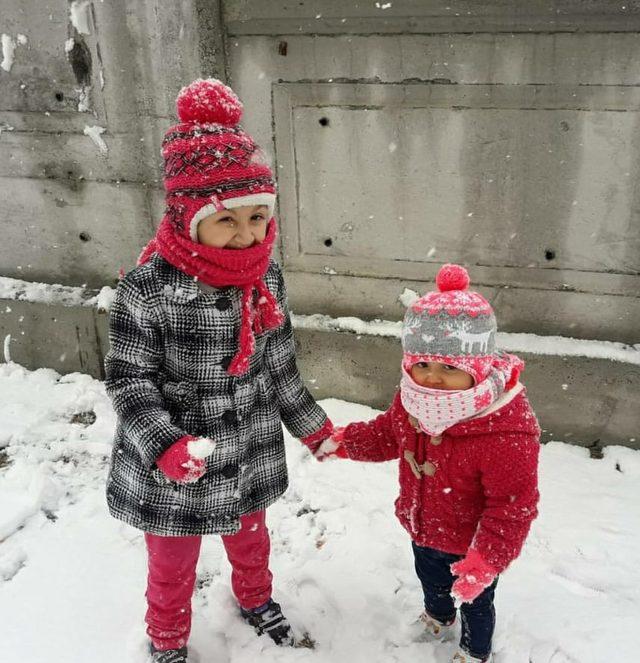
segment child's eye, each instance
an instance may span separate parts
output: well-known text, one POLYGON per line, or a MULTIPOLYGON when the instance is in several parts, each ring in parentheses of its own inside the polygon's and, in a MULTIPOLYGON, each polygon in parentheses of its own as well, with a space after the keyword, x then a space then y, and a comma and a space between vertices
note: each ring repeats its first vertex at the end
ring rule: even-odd
POLYGON ((425 369, 429 366, 428 362, 419 362, 415 365, 419 368, 425 369))
POLYGON ((445 364, 444 366, 445 370, 449 371, 453 371, 458 370, 455 366, 445 364))
POLYGON ((255 214, 251 216, 252 221, 254 221, 259 222, 264 220, 265 218, 266 217, 262 214, 255 214))
POLYGON ((228 216, 227 217, 223 217, 218 220, 221 223, 234 223, 234 219, 232 217, 228 216))

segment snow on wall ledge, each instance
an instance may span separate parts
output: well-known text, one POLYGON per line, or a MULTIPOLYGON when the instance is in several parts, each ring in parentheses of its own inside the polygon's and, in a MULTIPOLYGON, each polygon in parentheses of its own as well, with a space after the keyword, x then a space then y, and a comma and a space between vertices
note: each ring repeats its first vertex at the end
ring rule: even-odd
MULTIPOLYGON (((559 336, 542 336, 526 333, 512 333, 498 332, 497 337, 497 346, 506 352, 524 352, 532 354, 566 356, 579 356, 588 358, 601 359, 640 365, 640 343, 632 346, 617 342, 577 339, 559 336)), ((355 334, 401 338, 401 322, 374 320, 369 322, 353 317, 332 318, 322 314, 308 315, 294 315, 292 317, 293 327, 300 329, 307 329, 319 331, 329 331, 350 332, 355 334)))
MULTIPOLYGON (((499 332, 497 336, 498 346, 505 351, 557 356, 575 356, 640 365, 640 343, 631 346, 616 342, 577 339, 559 336, 542 336, 526 333, 511 333, 499 332)), ((116 290, 108 286, 96 291, 81 287, 75 287, 26 281, 0 276, 0 299, 70 306, 94 307, 100 311, 108 312, 116 290)), ((355 317, 343 317, 333 318, 323 314, 305 315, 292 314, 293 328, 327 332, 351 333, 363 336, 380 336, 401 339, 401 322, 382 320, 365 321, 355 317)))
POLYGON ((106 286, 99 291, 95 291, 82 287, 76 287, 27 281, 6 277, 0 277, 0 299, 67 306, 74 306, 95 307, 100 310, 108 311, 115 293, 113 288, 106 286))

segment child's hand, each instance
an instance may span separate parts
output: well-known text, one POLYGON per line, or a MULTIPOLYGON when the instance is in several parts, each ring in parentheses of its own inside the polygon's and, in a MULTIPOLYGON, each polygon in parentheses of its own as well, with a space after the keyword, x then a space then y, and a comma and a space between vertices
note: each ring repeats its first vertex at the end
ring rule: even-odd
POLYGON ((205 473, 205 459, 213 452, 215 443, 207 438, 197 438, 187 435, 178 440, 157 458, 156 464, 168 479, 180 483, 192 483, 200 479, 205 473))
POLYGON ((334 429, 331 436, 323 441, 313 453, 314 457, 321 462, 327 459, 344 458, 349 458, 344 447, 344 427, 334 429))
POLYGON ((453 597, 461 603, 470 603, 481 594, 483 590, 491 584, 497 575, 497 571, 483 559, 479 552, 474 549, 469 549, 465 558, 452 564, 450 568, 453 574, 459 577, 453 584, 452 593, 453 597))

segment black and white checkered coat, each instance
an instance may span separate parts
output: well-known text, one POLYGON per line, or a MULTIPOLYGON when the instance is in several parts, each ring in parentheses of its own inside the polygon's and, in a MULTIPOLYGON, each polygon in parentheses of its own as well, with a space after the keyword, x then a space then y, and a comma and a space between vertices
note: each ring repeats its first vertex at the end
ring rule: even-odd
POLYGON ((149 262, 131 271, 119 284, 110 315, 110 349, 105 360, 107 389, 118 417, 106 498, 112 515, 146 532, 171 536, 236 533, 240 515, 267 508, 284 493, 288 483, 281 420, 296 438, 316 433, 326 421, 326 416, 305 387, 296 366, 294 341, 286 301, 286 292, 280 268, 272 261, 264 280, 287 316, 280 328, 258 335, 249 371, 241 377, 230 377, 225 370, 238 347, 241 290, 234 287, 204 291, 194 280, 155 254, 149 262), (185 434, 210 437, 216 444, 214 453, 208 458, 206 475, 194 484, 169 483, 154 463, 160 454, 185 434))

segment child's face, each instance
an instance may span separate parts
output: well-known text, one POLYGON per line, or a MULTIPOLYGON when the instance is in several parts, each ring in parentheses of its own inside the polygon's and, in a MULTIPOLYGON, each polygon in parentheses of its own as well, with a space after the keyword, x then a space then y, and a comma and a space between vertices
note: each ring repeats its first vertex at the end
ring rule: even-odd
POLYGON ((264 206, 243 206, 221 211, 206 217, 199 222, 197 229, 198 241, 202 244, 216 248, 237 249, 244 249, 264 241, 266 234, 268 221, 267 216, 268 208, 264 206))
POLYGON ((438 362, 418 362, 412 366, 410 372, 411 376, 416 383, 421 386, 433 389, 448 390, 465 390, 471 388, 474 384, 474 378, 468 373, 452 366, 438 362))

